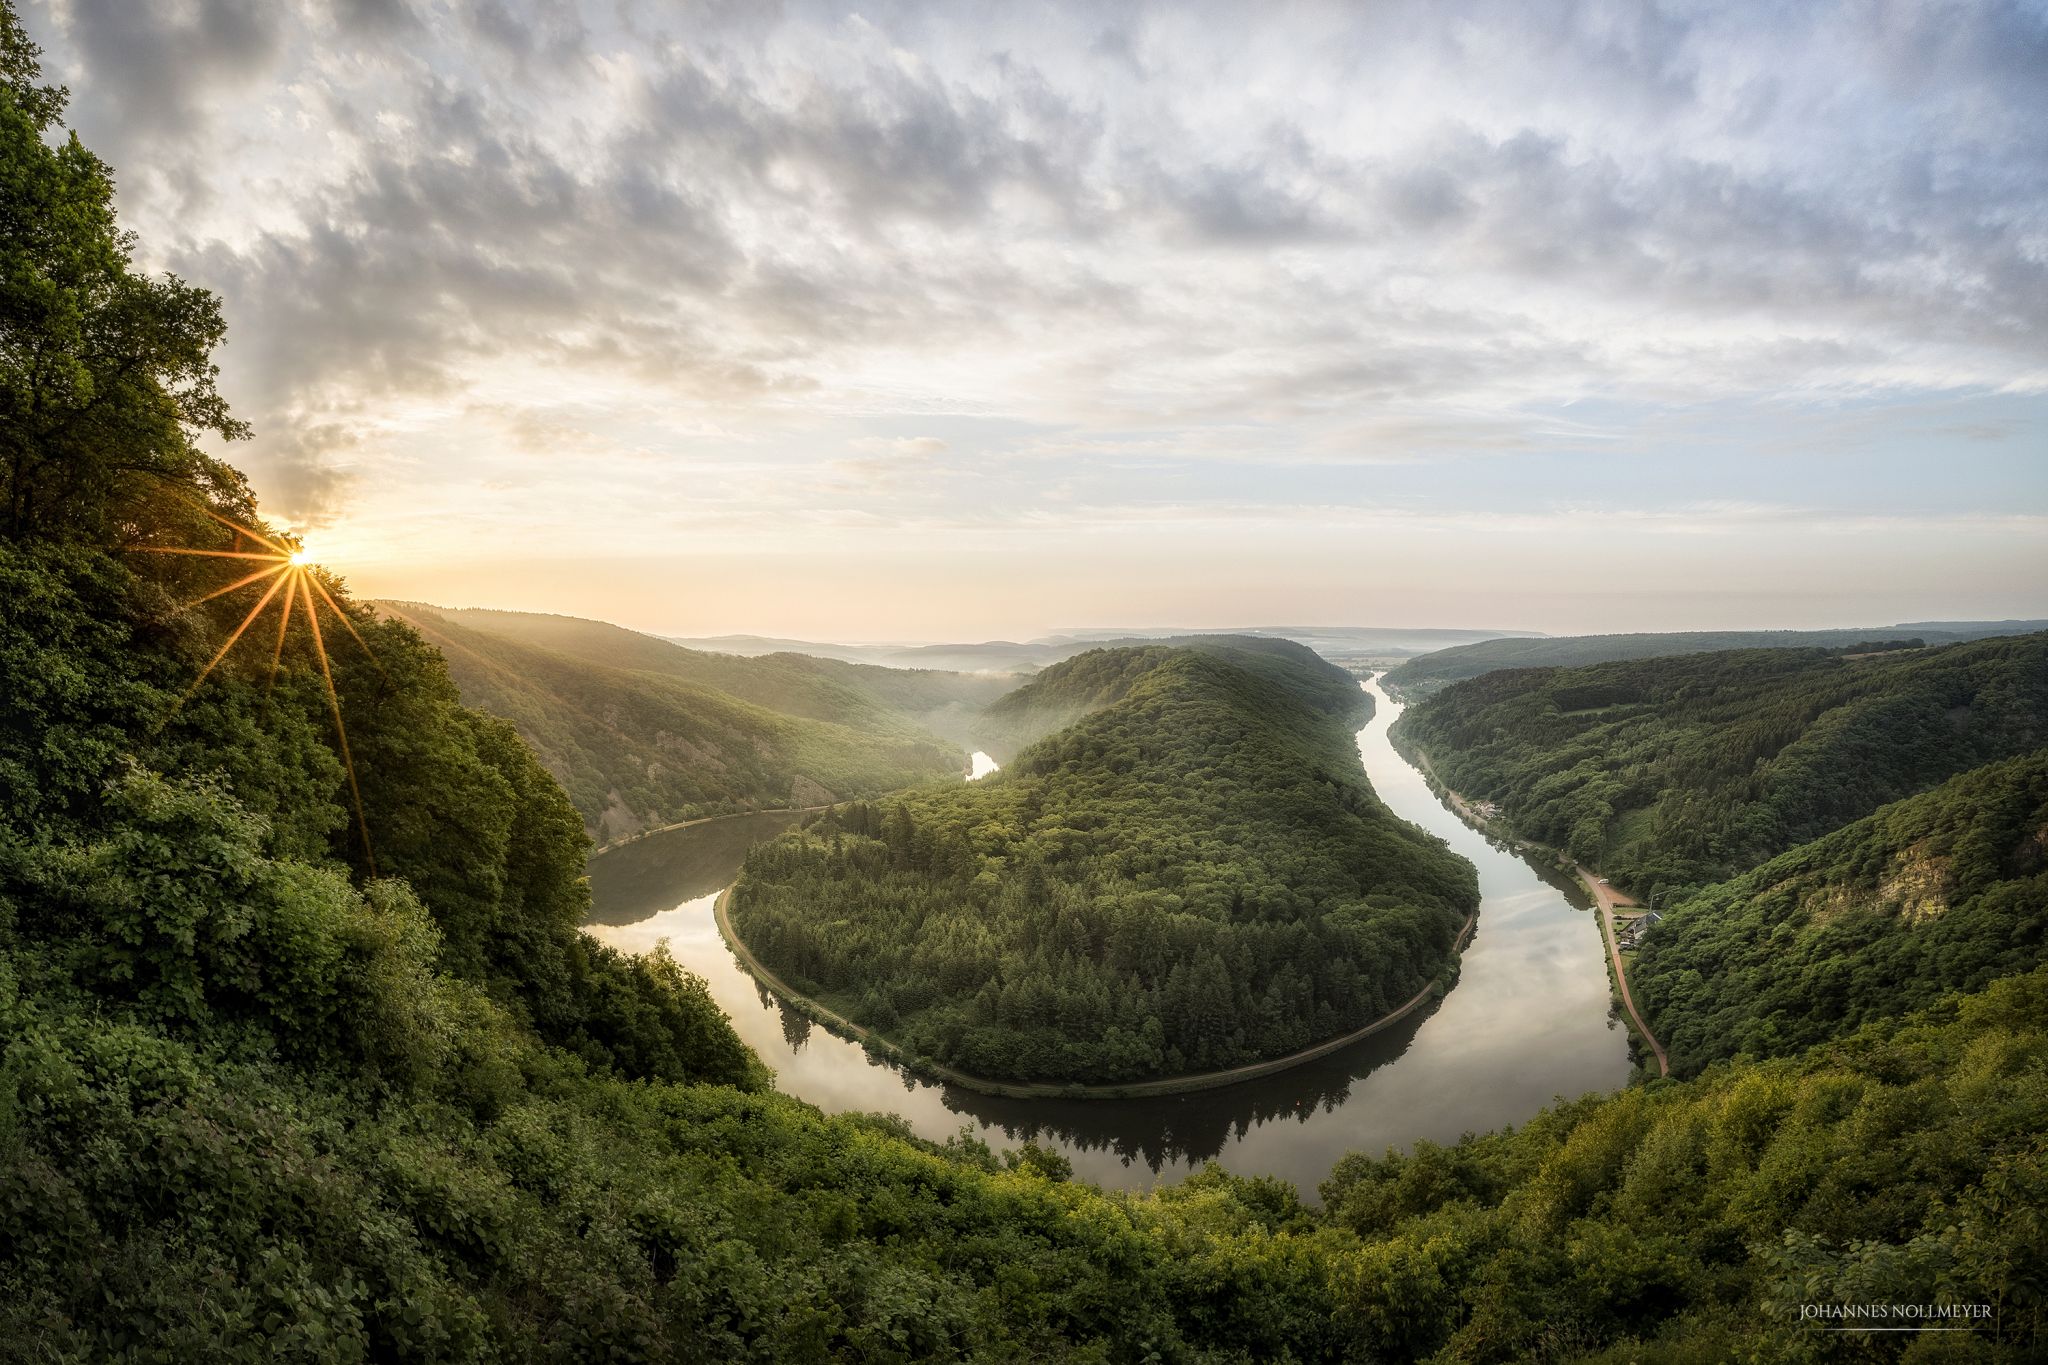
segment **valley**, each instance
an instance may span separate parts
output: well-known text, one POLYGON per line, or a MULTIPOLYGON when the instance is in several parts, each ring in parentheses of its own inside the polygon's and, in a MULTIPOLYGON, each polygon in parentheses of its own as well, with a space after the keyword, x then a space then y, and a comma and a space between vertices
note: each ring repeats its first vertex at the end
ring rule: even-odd
POLYGON ((739 870, 748 843, 773 837, 787 817, 751 826, 739 840, 713 839, 711 827, 658 834, 597 856, 592 862, 593 935, 614 947, 643 952, 660 942, 706 984, 747 1044, 776 1074, 778 1086, 831 1112, 882 1110, 900 1115, 919 1135, 941 1142, 968 1124, 978 1138, 1004 1150, 1029 1141, 1061 1153, 1079 1176, 1112 1187, 1143 1189, 1190 1174, 1211 1159, 1244 1176, 1273 1176, 1310 1190, 1351 1150, 1375 1151, 1519 1122, 1559 1097, 1622 1085, 1631 1071, 1625 1037, 1611 1018, 1600 937, 1583 893, 1545 865, 1525 860, 1466 825, 1431 792, 1423 776, 1395 752, 1385 733, 1402 709, 1369 683, 1375 713, 1354 739, 1367 779, 1394 814, 1437 837, 1477 868, 1481 898, 1471 940, 1460 956, 1455 983, 1440 1001, 1353 1045, 1271 1076, 1201 1093, 1148 1099, 1012 1099, 933 1081, 870 1054, 759 986, 715 927, 712 903, 739 870))
POLYGON ((2048 1338, 2048 661, 2028 344, 2027 169, 2033 15, 1791 31, 1790 11, 1631 21, 1279 10, 1240 33, 1211 13, 692 10, 685 42, 637 6, 20 6, 0 0, 0 1241, 0 1360, 45 1363, 1115 1362, 2037 1361, 2048 1338), (1942 172, 1859 177, 1860 210, 1806 162, 1864 168, 1879 140, 1942 172), (1115 621, 1420 621, 1195 630, 1115 621), (1886 91, 1836 79, 1852 37, 1886 91), (1910 617, 1875 629, 1692 629, 1910 617))

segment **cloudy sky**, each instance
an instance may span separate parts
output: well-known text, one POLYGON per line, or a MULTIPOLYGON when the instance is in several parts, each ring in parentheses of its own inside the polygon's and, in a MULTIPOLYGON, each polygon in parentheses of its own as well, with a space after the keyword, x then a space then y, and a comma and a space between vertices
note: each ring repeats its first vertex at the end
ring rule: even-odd
POLYGON ((2048 4, 1952 3, 807 4, 501 0, 28 0, 25 16, 88 144, 114 164, 143 261, 217 290, 230 322, 223 386, 257 437, 234 451, 275 519, 310 528, 310 544, 364 593, 591 614, 674 634, 745 630, 850 639, 1020 636, 1075 625, 1295 622, 1597 629, 1887 623, 1898 619, 2048 614, 2048 4))

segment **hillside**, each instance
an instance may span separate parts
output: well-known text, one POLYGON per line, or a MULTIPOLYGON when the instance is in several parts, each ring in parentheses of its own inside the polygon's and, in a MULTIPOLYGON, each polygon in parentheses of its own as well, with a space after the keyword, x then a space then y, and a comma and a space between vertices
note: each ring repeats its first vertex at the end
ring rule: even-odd
MULTIPOLYGON (((1319 697, 1331 676, 1327 663, 1292 642, 1247 636, 1203 635, 1172 637, 1154 642, 1123 642, 1089 648, 994 701, 975 720, 969 734, 973 744, 1005 764, 1031 744, 1122 698, 1133 684, 1164 657, 1160 651, 1177 648, 1222 652, 1242 666, 1258 669, 1304 698, 1319 697)), ((1358 713, 1361 725, 1370 714, 1370 698, 1353 688, 1342 697, 1341 710, 1358 713)), ((1339 707, 1335 700, 1321 700, 1318 705, 1339 707)))
POLYGON ((2048 630, 2048 620, 1980 622, 1917 622, 1896 625, 1812 631, 1741 631, 1650 633, 1541 638, 1495 639, 1437 650, 1406 661, 1388 671, 1382 682, 1403 700, 1420 701, 1453 683, 1500 669, 1534 667, 1578 667, 1597 663, 1757 648, 1813 648, 1852 651, 1858 646, 1895 647, 1908 642, 1935 645, 2048 630))
POLYGON ((773 711, 911 739, 928 739, 933 734, 962 744, 980 710, 1016 686, 1021 679, 1001 673, 950 672, 931 668, 889 667, 779 650, 747 655, 700 650, 603 622, 557 615, 391 603, 394 610, 428 609, 447 622, 475 632, 535 646, 606 667, 652 673, 711 688, 773 711))
POLYGON ((1517 835, 1561 849, 1657 902, 1748 871, 1768 859, 1965 771, 2048 745, 2048 633, 1854 658, 1813 650, 1751 650, 1559 669, 1500 670, 1453 686, 1406 712, 1393 730, 1397 743, 1423 751, 1445 783, 1468 796, 1496 801, 1517 835))
POLYGON ((381 608, 438 648, 465 702, 511 722, 567 792, 591 837, 604 842, 664 824, 742 810, 811 805, 878 793, 965 771, 965 753, 916 727, 871 694, 768 660, 762 674, 732 680, 792 705, 859 718, 857 723, 838 723, 758 706, 707 683, 684 680, 687 651, 627 631, 569 618, 527 618, 569 625, 532 633, 546 639, 581 641, 582 656, 470 627, 466 618, 419 606, 384 603, 381 608), (592 661, 599 653, 622 664, 592 661))
POLYGON ((986 1079, 1114 1082, 1230 1067, 1284 1054, 1361 1026, 1401 1004, 1445 969, 1459 928, 1477 902, 1472 870, 1437 841, 1390 815, 1365 782, 1353 745, 1362 696, 1350 677, 1298 645, 1262 641, 1255 650, 1218 645, 1093 651, 1047 670, 1027 691, 1025 714, 1101 708, 1022 751, 1000 774, 969 786, 923 789, 886 804, 843 807, 751 853, 731 897, 731 922, 752 950, 785 979, 916 1054, 986 1079))
POLYGON ((1926 1007, 1948 991, 1978 989, 1997 977, 2033 970, 2048 944, 2048 748, 2026 756, 1979 768, 1787 852, 1736 879, 1712 886, 1667 911, 1629 971, 1634 990, 1681 1075, 1741 1053, 1763 1056, 1792 1054, 1870 1022, 1926 1007))
POLYGON ((1999 981, 1979 996, 1955 997, 1903 1024, 1875 1026, 1795 1059, 1723 1066, 1690 1083, 1661 1083, 1558 1106, 1516 1129, 1379 1158, 1347 1156, 1321 1188, 1329 1218, 1362 1241, 1353 1290, 1378 1306, 1373 1285, 1403 1284, 1378 1359, 1672 1361, 2038 1359, 2048 1321, 2038 1296, 1992 1288, 2048 1256, 2039 1210, 2048 1184, 2039 1135, 2048 1124, 2048 1091, 2039 1060, 2048 1041, 2048 968, 1999 981), (1802 1305, 1918 1304, 1985 1305, 1955 1336, 1868 1335, 1838 1339, 1801 1320, 1802 1305))

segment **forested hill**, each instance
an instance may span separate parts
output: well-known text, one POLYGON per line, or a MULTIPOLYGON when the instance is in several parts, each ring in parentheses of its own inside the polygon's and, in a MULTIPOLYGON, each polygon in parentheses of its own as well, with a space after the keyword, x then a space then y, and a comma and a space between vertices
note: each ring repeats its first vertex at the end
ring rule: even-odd
POLYGON ((1046 671, 1047 698, 1114 697, 1107 705, 1025 750, 998 775, 973 784, 923 789, 882 805, 843 806, 749 855, 730 905, 736 931, 769 966, 797 986, 921 1056, 988 1079, 1117 1082, 1235 1066, 1284 1054, 1359 1027, 1404 1002, 1444 970, 1460 927, 1477 902, 1472 869, 1435 839, 1392 816, 1366 784, 1354 744, 1359 692, 1352 679, 1297 646, 1249 651, 1219 646, 1095 651, 1046 671))
POLYGON ((1370 699, 1344 670, 1334 667, 1306 646, 1286 640, 1250 636, 1206 635, 1101 645, 1053 666, 988 707, 976 720, 970 734, 975 745, 1007 764, 1027 746, 1120 699, 1173 648, 1226 652, 1237 666, 1257 671, 1316 709, 1355 717, 1360 725, 1370 714, 1370 699))
POLYGON ((1976 639, 2026 634, 2048 629, 2048 620, 2023 621, 1929 622, 1834 630, 1641 633, 1545 638, 1496 639, 1447 648, 1413 658, 1388 671, 1382 682, 1406 701, 1422 700, 1454 682, 1509 668, 1566 667, 1658 657, 1759 648, 1818 648, 1846 652, 1962 642, 1976 639))
POLYGON ((469 614, 453 615, 414 604, 383 603, 380 609, 411 626, 440 650, 465 702, 510 721, 568 793, 591 836, 603 842, 666 823, 752 809, 807 806, 882 792, 965 771, 965 754, 855 687, 766 661, 731 659, 731 664, 764 665, 754 674, 725 680, 811 711, 827 711, 853 718, 848 724, 771 710, 704 682, 684 680, 691 651, 600 623, 541 617, 522 619, 571 625, 528 634, 578 647, 577 654, 468 626, 469 614))
POLYGON ((913 738, 935 735, 963 745, 980 710, 1018 685, 1023 678, 999 672, 953 672, 929 668, 889 667, 784 651, 749 656, 689 648, 675 642, 603 622, 560 615, 391 603, 398 610, 429 609, 450 625, 547 649, 592 663, 625 670, 656 673, 718 690, 772 711, 913 738))
POLYGON ((1507 670, 1457 684, 1407 712, 1395 728, 1397 743, 1422 750, 1447 785, 1495 801, 1517 835, 1562 849, 1662 910, 1629 972, 1634 994, 1681 1076, 1737 1055, 1787 1055, 2041 962, 2048 931, 2048 633, 1853 658, 1817 650, 1740 651, 1563 669, 1507 670))
POLYGON ((2048 749, 1960 774, 1936 789, 1894 804, 1667 909, 1629 971, 1634 993, 1681 1076, 1736 1054, 1787 1055, 1849 1032, 1874 1019, 1897 1016, 1930 1004, 1947 991, 1977 989, 1997 977, 2031 970, 2042 962, 2048 939, 2048 749))
POLYGON ((1815 650, 1774 649, 1672 657, 1578 668, 1497 671, 1456 685, 1406 712, 1394 728, 1397 742, 1424 751, 1445 783, 1467 795, 1497 801, 1517 834, 1566 851, 1636 892, 1661 901, 1731 876, 1964 771, 2048 745, 2048 632, 1905 652, 1846 657, 1815 650))

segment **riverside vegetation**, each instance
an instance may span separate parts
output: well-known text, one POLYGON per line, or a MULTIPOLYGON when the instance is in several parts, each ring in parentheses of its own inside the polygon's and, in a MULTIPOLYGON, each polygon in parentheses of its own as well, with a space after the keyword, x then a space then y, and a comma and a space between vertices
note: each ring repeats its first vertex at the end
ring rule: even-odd
POLYGON ((1920 1353, 2021 1360, 2041 1348, 2048 974, 2015 975, 1788 1059, 1718 1064, 1700 1080, 1563 1103, 1515 1131, 1340 1165, 1311 1209, 1288 1186, 1211 1171, 1148 1197, 1113 1197, 1067 1180, 1045 1154, 919 1142, 886 1117, 832 1116, 778 1094, 692 980, 661 961, 609 955, 581 935, 583 822, 509 726, 461 705, 438 652, 331 587, 379 663, 337 641, 334 676, 359 772, 372 873, 305 632, 291 630, 274 687, 258 650, 235 654, 177 705, 234 625, 225 602, 178 608, 223 578, 203 561, 117 547, 234 545, 208 511, 260 528, 239 474, 195 447, 199 432, 240 435, 211 384, 218 309, 201 290, 137 274, 114 224, 110 173, 61 128, 62 93, 45 87, 10 6, 0 3, 0 589, 0 1356, 38 1361, 1273 1360, 1774 1359, 1835 1349, 1796 1327, 1800 1302, 1921 1297, 1993 1305, 1996 1326, 1920 1353))
POLYGON ((1110 1083, 1229 1068, 1283 1055, 1362 1026, 1400 1006, 1442 971, 1478 896, 1471 867, 1385 809, 1362 777, 1353 738, 1365 701, 1352 678, 1303 647, 1279 641, 1096 650, 1052 667, 999 706, 1008 727, 1089 714, 1021 751, 997 776, 838 808, 750 854, 731 895, 731 923, 750 949, 787 982, 919 1056, 986 1079, 1110 1083))
POLYGON ((1497 801, 1516 834, 1556 847, 1655 902, 1664 914, 1629 971, 1636 995, 1681 1075, 1737 1054, 1783 1055, 2042 962, 2048 938, 2048 633, 1856 658, 1799 650, 1742 651, 1563 669, 1501 671, 1452 687, 1406 714, 1397 730, 1460 792, 1497 801))

